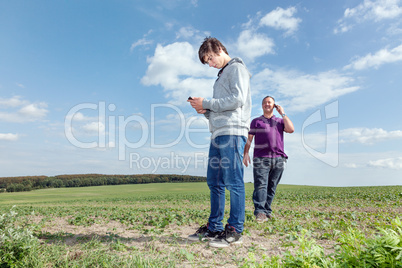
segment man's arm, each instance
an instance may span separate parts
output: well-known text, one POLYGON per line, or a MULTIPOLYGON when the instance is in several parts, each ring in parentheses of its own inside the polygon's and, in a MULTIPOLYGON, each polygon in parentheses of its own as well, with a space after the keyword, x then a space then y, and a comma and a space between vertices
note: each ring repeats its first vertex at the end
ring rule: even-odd
POLYGON ((284 132, 289 133, 293 133, 294 131, 294 126, 292 122, 286 114, 284 117, 283 115, 284 128, 284 132))
POLYGON ((230 92, 228 95, 211 99, 203 99, 202 106, 204 109, 208 109, 214 112, 221 112, 226 111, 235 110, 239 107, 243 106, 246 102, 249 86, 250 88, 250 77, 249 73, 243 64, 236 63, 224 70, 229 72, 230 80, 227 86, 230 92))
POLYGON ((202 102, 203 98, 197 97, 192 97, 192 98, 187 100, 187 102, 190 102, 191 106, 195 109, 197 113, 202 114, 209 120, 210 110, 203 109, 202 106, 202 102))
POLYGON ((204 114, 206 113, 206 109, 203 108, 202 103, 204 99, 205 98, 199 97, 192 97, 192 98, 187 100, 196 111, 197 113, 204 114))
POLYGON ((249 150, 251 146, 252 140, 253 142, 254 135, 250 134, 249 133, 247 141, 244 148, 243 161, 244 164, 247 168, 248 166, 248 164, 252 162, 251 161, 249 154, 249 150))
POLYGON ((284 132, 289 133, 293 133, 294 131, 294 126, 292 122, 289 118, 285 113, 283 107, 279 105, 276 105, 276 109, 277 111, 282 117, 284 125, 284 132))

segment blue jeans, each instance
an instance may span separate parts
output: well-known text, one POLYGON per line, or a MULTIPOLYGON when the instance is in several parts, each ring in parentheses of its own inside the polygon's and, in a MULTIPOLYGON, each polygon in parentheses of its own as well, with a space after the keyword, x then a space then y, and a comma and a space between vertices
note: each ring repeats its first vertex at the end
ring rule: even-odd
POLYGON ((245 189, 243 177, 243 152, 247 137, 230 135, 223 136, 218 136, 211 141, 209 153, 207 176, 207 181, 210 191, 211 210, 209 220, 209 229, 212 231, 220 231, 224 230, 222 222, 224 217, 225 205, 225 187, 230 193, 230 216, 228 220, 228 224, 235 228, 236 232, 242 233, 245 219, 245 189))
POLYGON ((254 214, 262 213, 268 215, 272 213, 271 205, 275 195, 276 188, 280 181, 285 167, 286 159, 282 157, 274 158, 260 157, 262 158, 257 157, 253 159, 253 167, 254 185, 253 200, 255 209, 254 214))

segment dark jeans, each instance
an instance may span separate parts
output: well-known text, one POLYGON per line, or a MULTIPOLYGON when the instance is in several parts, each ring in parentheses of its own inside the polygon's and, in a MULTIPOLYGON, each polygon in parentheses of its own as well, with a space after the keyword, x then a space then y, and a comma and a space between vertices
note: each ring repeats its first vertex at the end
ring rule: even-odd
POLYGON ((285 166, 286 162, 286 158, 281 157, 275 158, 269 158, 265 157, 259 158, 258 157, 253 159, 254 190, 253 195, 253 200, 255 209, 254 214, 262 213, 268 215, 272 213, 271 205, 275 195, 276 188, 279 183, 283 173, 285 166))

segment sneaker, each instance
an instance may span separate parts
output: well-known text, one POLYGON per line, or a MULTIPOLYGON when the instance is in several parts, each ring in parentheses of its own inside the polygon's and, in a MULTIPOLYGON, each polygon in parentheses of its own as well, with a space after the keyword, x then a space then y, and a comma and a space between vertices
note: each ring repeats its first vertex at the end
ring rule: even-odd
POLYGON ((266 215, 263 213, 258 213, 256 216, 256 222, 258 223, 262 223, 268 221, 268 219, 267 215, 266 215))
POLYGON ((242 235, 236 232, 234 227, 230 226, 227 224, 224 231, 221 232, 218 236, 218 237, 209 242, 209 246, 217 248, 223 248, 227 247, 231 244, 241 244, 242 242, 242 235))
POLYGON ((219 235, 220 232, 217 231, 217 232, 210 231, 208 228, 209 224, 205 224, 207 225, 203 225, 193 234, 188 236, 188 240, 193 241, 207 241, 211 240, 215 238, 219 235))

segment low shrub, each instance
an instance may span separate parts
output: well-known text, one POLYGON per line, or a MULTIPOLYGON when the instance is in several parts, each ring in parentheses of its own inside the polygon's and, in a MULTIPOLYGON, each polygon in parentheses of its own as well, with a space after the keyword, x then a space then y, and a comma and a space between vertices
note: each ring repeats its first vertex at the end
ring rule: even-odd
POLYGON ((17 222, 17 211, 16 213, 13 206, 10 211, 0 216, 0 267, 20 267, 25 256, 35 247, 40 244, 37 238, 33 236, 33 232, 29 226, 20 226, 17 222))
POLYGON ((256 261, 255 254, 251 252, 241 267, 266 268, 292 267, 296 268, 300 267, 325 268, 352 267, 377 268, 402 268, 402 223, 400 218, 397 218, 392 221, 391 225, 386 228, 378 228, 378 234, 373 237, 368 238, 360 230, 349 228, 348 232, 341 235, 337 242, 339 243, 335 248, 335 252, 331 254, 326 255, 322 246, 318 245, 316 241, 308 230, 303 229, 300 234, 293 232, 291 236, 291 240, 298 240, 298 249, 293 252, 288 251, 282 256, 275 256, 269 257, 264 255, 261 262, 256 261))

